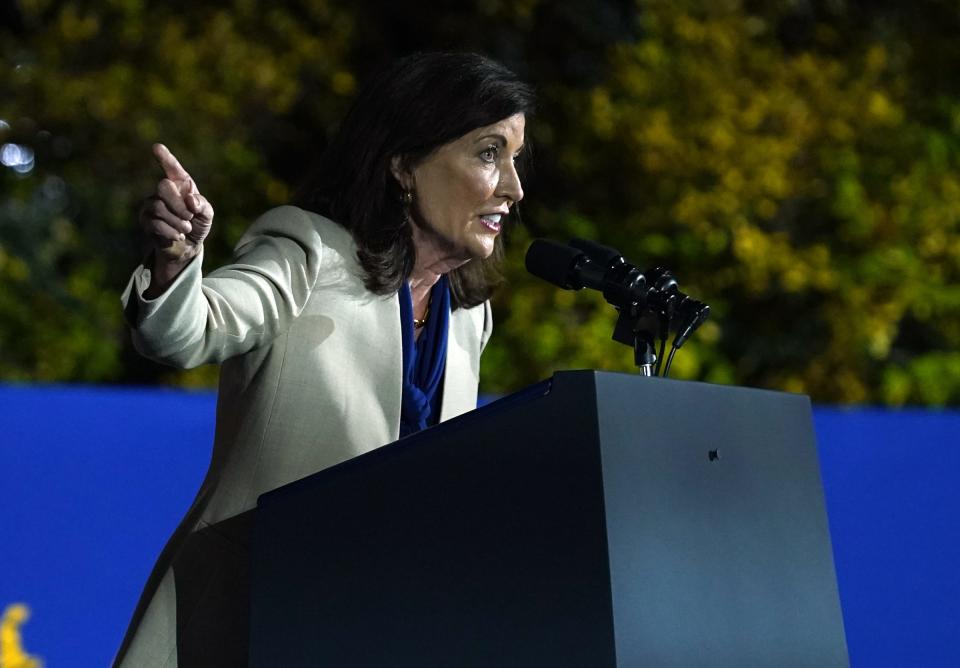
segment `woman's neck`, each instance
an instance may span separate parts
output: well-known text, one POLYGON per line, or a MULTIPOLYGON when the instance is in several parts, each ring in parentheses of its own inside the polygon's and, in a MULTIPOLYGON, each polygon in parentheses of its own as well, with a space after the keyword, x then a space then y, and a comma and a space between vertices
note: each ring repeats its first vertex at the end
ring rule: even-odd
POLYGON ((439 280, 441 276, 446 274, 469 261, 469 258, 458 257, 453 255, 449 249, 443 248, 434 235, 424 232, 414 224, 413 229, 413 239, 416 252, 416 260, 415 265, 408 279, 414 306, 424 302, 428 297, 431 289, 439 280))

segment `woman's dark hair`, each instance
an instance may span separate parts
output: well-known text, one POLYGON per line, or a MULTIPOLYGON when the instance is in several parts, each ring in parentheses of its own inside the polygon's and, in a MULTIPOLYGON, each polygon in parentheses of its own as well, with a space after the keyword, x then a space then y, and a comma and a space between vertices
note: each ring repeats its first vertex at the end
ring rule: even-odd
MULTIPOLYGON (((358 260, 364 270, 366 287, 379 295, 396 292, 414 267, 415 256, 410 217, 405 215, 401 186, 391 174, 391 161, 395 156, 406 169, 413 168, 436 149, 477 128, 490 125, 518 113, 529 114, 533 108, 533 91, 506 67, 482 55, 467 53, 422 53, 404 57, 365 83, 321 160, 319 169, 308 188, 305 206, 323 214, 349 229, 358 247, 358 260)), ((469 262, 449 273, 452 307, 470 308, 488 299, 500 278, 496 267, 503 256, 502 241, 498 235, 492 255, 485 260, 469 262)))

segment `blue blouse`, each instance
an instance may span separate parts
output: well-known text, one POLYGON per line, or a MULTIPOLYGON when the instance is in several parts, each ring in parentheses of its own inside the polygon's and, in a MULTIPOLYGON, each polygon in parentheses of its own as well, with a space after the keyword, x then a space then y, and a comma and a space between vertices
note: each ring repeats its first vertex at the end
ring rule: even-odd
POLYGON ((450 308, 450 299, 447 276, 443 275, 431 289, 429 315, 419 339, 414 338, 413 308, 412 298, 408 282, 404 281, 399 293, 403 354, 403 379, 400 430, 400 438, 436 424, 439 420, 441 389, 445 366, 450 308))

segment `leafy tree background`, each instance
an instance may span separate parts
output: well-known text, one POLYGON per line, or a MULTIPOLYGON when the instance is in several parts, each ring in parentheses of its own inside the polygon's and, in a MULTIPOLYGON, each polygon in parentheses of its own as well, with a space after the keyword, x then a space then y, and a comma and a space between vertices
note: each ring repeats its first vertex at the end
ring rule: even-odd
POLYGON ((415 49, 465 49, 485 52, 514 68, 540 91, 540 106, 528 132, 535 147, 534 168, 525 180, 524 225, 510 232, 507 286, 495 298, 496 334, 483 360, 483 390, 505 392, 568 367, 632 368, 631 350, 609 340, 616 314, 595 294, 562 292, 525 275, 521 259, 532 236, 587 236, 614 246, 642 266, 667 265, 688 292, 712 304, 714 316, 676 358, 673 376, 805 392, 824 402, 960 405, 960 164, 960 9, 953 1, 771 0, 766 2, 669 0, 477 0, 400 3, 331 0, 186 2, 24 0, 4 5, 0 42, 0 252, 0 379, 212 385, 216 368, 180 372, 148 363, 131 351, 117 297, 141 252, 135 210, 158 176, 148 146, 161 139, 176 152, 218 210, 207 262, 222 262, 245 227, 264 209, 287 201, 334 130, 359 83, 375 68, 415 49))

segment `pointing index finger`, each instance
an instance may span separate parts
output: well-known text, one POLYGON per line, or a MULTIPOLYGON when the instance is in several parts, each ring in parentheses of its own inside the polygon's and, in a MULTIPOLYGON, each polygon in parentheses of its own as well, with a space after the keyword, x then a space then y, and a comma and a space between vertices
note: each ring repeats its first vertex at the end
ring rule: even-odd
POLYGON ((153 153, 165 173, 166 177, 172 180, 181 182, 190 180, 190 176, 170 150, 163 144, 158 143, 153 145, 153 153))

